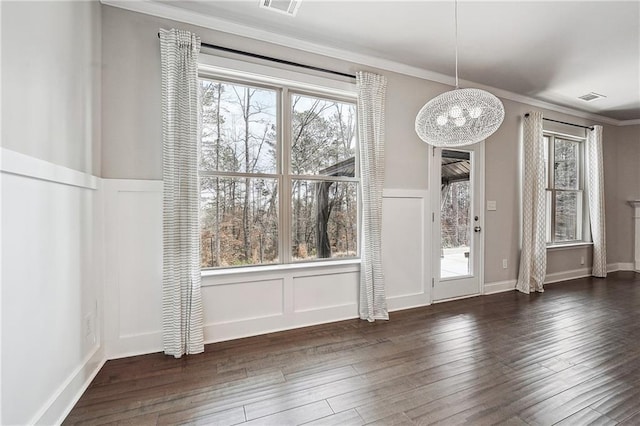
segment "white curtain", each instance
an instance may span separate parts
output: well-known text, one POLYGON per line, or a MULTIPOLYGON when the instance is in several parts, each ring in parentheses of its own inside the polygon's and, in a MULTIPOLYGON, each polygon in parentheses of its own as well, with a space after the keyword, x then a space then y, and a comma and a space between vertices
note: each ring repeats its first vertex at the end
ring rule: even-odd
POLYGON ((522 244, 518 277, 516 289, 527 294, 533 291, 544 292, 543 285, 546 273, 546 218, 545 214, 546 204, 545 183, 546 185, 545 170, 543 131, 543 117, 541 112, 532 112, 523 118, 523 163, 522 190, 522 244))
POLYGON ((198 142, 198 101, 197 60, 200 47, 200 39, 190 32, 172 29, 160 31, 161 52, 162 88, 163 170, 164 191, 163 200, 163 337, 165 353, 177 358, 183 355, 203 352, 203 318, 200 281, 199 227, 198 142))
POLYGON ((593 243, 593 264, 592 275, 599 277, 606 277, 607 273, 606 250, 605 216, 604 199, 604 181, 603 164, 602 141, 602 126, 596 125, 593 130, 588 131, 585 153, 586 161, 587 194, 590 218, 591 231, 593 243))
POLYGON ((372 322, 376 320, 389 320, 386 302, 381 250, 382 206, 382 197, 384 174, 384 149, 386 77, 366 72, 357 72, 358 101, 358 129, 361 175, 362 201, 361 273, 360 286, 360 299, 359 310, 360 318, 372 322))

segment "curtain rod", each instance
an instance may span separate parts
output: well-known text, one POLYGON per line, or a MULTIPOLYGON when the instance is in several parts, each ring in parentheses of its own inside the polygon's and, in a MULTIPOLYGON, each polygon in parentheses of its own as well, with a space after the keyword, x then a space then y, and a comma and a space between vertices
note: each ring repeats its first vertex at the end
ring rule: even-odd
MULTIPOLYGON (((562 124, 571 126, 578 127, 591 130, 594 130, 594 127, 590 126, 585 126, 572 123, 555 120, 546 118, 543 117, 543 120, 562 124)), ((527 117, 531 114, 527 113, 526 112, 525 117, 527 117)))
MULTIPOLYGON (((207 43, 201 42, 201 46, 206 48, 213 49, 246 56, 259 59, 297 67, 341 76, 355 79, 356 75, 349 74, 314 66, 303 64, 281 59, 235 49, 207 43)), ((158 38, 160 37, 160 33, 158 33, 158 38)))

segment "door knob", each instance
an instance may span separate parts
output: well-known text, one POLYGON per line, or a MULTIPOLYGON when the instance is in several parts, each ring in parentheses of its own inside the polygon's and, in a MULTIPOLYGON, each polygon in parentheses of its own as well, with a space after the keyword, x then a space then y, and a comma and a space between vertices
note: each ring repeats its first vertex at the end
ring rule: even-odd
POLYGON ((479 226, 475 226, 474 228, 474 232, 481 232, 481 227, 479 226))

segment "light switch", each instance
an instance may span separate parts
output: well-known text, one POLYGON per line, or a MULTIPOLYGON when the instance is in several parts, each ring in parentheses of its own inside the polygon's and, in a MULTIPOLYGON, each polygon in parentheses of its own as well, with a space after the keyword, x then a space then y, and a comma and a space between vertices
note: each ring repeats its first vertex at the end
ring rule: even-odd
POLYGON ((486 206, 488 211, 495 211, 497 210, 496 201, 491 201, 487 200, 486 206))

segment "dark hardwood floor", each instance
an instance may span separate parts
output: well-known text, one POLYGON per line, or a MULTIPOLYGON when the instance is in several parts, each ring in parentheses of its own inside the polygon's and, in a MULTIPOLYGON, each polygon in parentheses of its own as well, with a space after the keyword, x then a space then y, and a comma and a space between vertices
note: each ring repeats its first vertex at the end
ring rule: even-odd
POLYGON ((441 424, 568 425, 609 424, 640 425, 640 274, 617 272, 604 279, 580 279, 546 286, 544 294, 523 295, 514 291, 392 313, 390 321, 373 323, 351 320, 209 345, 205 353, 176 360, 158 353, 107 362, 65 421, 65 424, 201 424, 230 425, 246 422, 252 425, 352 425, 369 424, 386 425, 441 424))

